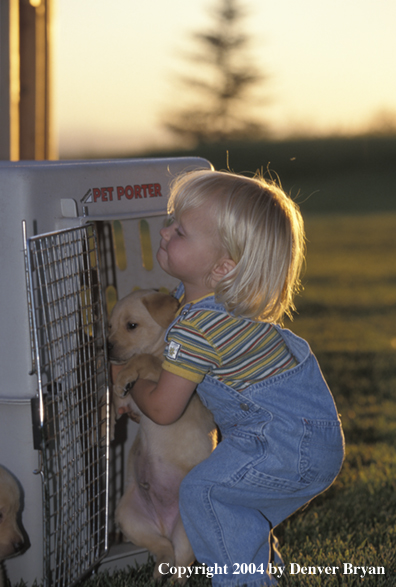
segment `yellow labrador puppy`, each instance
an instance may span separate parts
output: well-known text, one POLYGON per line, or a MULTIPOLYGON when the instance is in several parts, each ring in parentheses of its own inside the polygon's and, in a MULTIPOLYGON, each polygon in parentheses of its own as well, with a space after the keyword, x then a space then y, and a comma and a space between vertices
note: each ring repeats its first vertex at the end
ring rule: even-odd
MULTIPOLYGON (((18 485, 12 475, 4 468, 0 465, 0 561, 20 553, 24 546, 24 538, 17 522, 17 516, 20 506, 20 493, 18 485)), ((0 570, 0 587, 3 585, 3 575, 1 567, 0 570)))
POLYGON ((159 565, 168 562, 170 566, 187 566, 194 562, 194 556, 180 517, 178 503, 179 486, 186 474, 196 465, 210 455, 217 443, 217 434, 212 415, 202 404, 195 393, 182 417, 176 422, 167 426, 158 425, 142 414, 127 392, 128 385, 139 377, 157 381, 160 374, 164 344, 164 332, 174 318, 179 304, 174 297, 151 290, 141 290, 128 295, 117 303, 113 310, 109 323, 109 355, 112 362, 126 364, 118 375, 113 388, 113 404, 117 415, 119 408, 127 408, 133 412, 133 419, 140 422, 139 430, 129 455, 127 485, 116 511, 116 520, 126 538, 134 544, 148 549, 156 557, 156 568, 153 578, 160 578, 159 565))

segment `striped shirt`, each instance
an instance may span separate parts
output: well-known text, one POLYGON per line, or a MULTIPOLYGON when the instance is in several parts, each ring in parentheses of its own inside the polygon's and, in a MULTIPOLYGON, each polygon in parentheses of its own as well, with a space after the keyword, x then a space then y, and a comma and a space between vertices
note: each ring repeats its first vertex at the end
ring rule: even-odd
POLYGON ((253 384, 292 368, 298 364, 286 345, 282 337, 273 325, 265 322, 256 322, 204 309, 198 309, 188 315, 187 319, 182 317, 169 331, 165 352, 164 369, 199 384, 207 373, 236 390, 241 391, 253 384))

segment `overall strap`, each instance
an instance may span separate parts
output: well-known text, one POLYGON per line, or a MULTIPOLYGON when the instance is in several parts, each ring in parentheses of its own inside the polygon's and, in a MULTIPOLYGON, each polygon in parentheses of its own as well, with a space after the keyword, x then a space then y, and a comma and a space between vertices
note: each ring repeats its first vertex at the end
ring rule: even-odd
MULTIPOLYGON (((191 310, 199 310, 203 309, 212 310, 221 313, 228 313, 223 304, 215 302, 215 295, 210 295, 198 300, 194 302, 189 303, 182 307, 180 314, 184 316, 191 310)), ((183 297, 184 291, 184 287, 181 282, 173 295, 179 300, 183 297)))
MULTIPOLYGON (((167 329, 165 335, 165 341, 168 342, 168 332, 181 318, 185 318, 190 312, 198 310, 207 310, 223 314, 229 314, 225 308, 224 305, 216 302, 214 295, 211 295, 194 302, 189 303, 182 307, 180 311, 176 317, 167 329)), ((183 297, 184 291, 184 287, 182 283, 180 283, 175 292, 174 296, 179 300, 183 297)))

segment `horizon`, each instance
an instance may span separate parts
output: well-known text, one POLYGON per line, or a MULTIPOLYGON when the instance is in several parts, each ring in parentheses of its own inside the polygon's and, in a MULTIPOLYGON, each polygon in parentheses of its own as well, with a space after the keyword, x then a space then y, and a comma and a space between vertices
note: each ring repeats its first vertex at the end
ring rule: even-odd
MULTIPOLYGON (((152 148, 165 148, 171 145, 170 137, 161 128, 159 121, 161 114, 183 99, 172 87, 175 77, 190 65, 181 56, 193 47, 191 36, 193 32, 206 30, 211 20, 207 12, 217 1, 198 0, 193 4, 187 4, 181 0, 147 0, 144 5, 121 0, 111 6, 102 0, 58 0, 58 15, 56 27, 55 105, 61 156, 86 153, 140 152, 152 148)), ((270 121, 276 139, 294 136, 349 136, 365 132, 377 125, 393 124, 396 119, 396 81, 393 75, 393 57, 396 53, 396 37, 393 32, 393 24, 396 20, 396 4, 388 0, 336 0, 330 5, 320 5, 314 0, 302 0, 297 4, 291 0, 279 0, 275 5, 255 0, 245 0, 242 4, 250 7, 250 13, 244 23, 244 30, 250 33, 253 40, 252 59, 270 78, 263 88, 269 101, 262 104, 262 118, 270 121)))

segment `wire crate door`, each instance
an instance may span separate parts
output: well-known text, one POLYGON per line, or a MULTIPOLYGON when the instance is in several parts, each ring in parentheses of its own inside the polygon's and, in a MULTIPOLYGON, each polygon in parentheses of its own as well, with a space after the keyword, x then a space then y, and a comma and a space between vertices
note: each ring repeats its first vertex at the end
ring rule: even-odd
POLYGON ((108 467, 109 445, 109 400, 105 328, 99 270, 96 233, 93 224, 82 227, 55 232, 28 239, 26 244, 28 281, 28 296, 33 339, 34 368, 38 377, 39 436, 43 485, 44 547, 44 585, 68 587, 74 584, 103 558, 108 548, 108 467))

